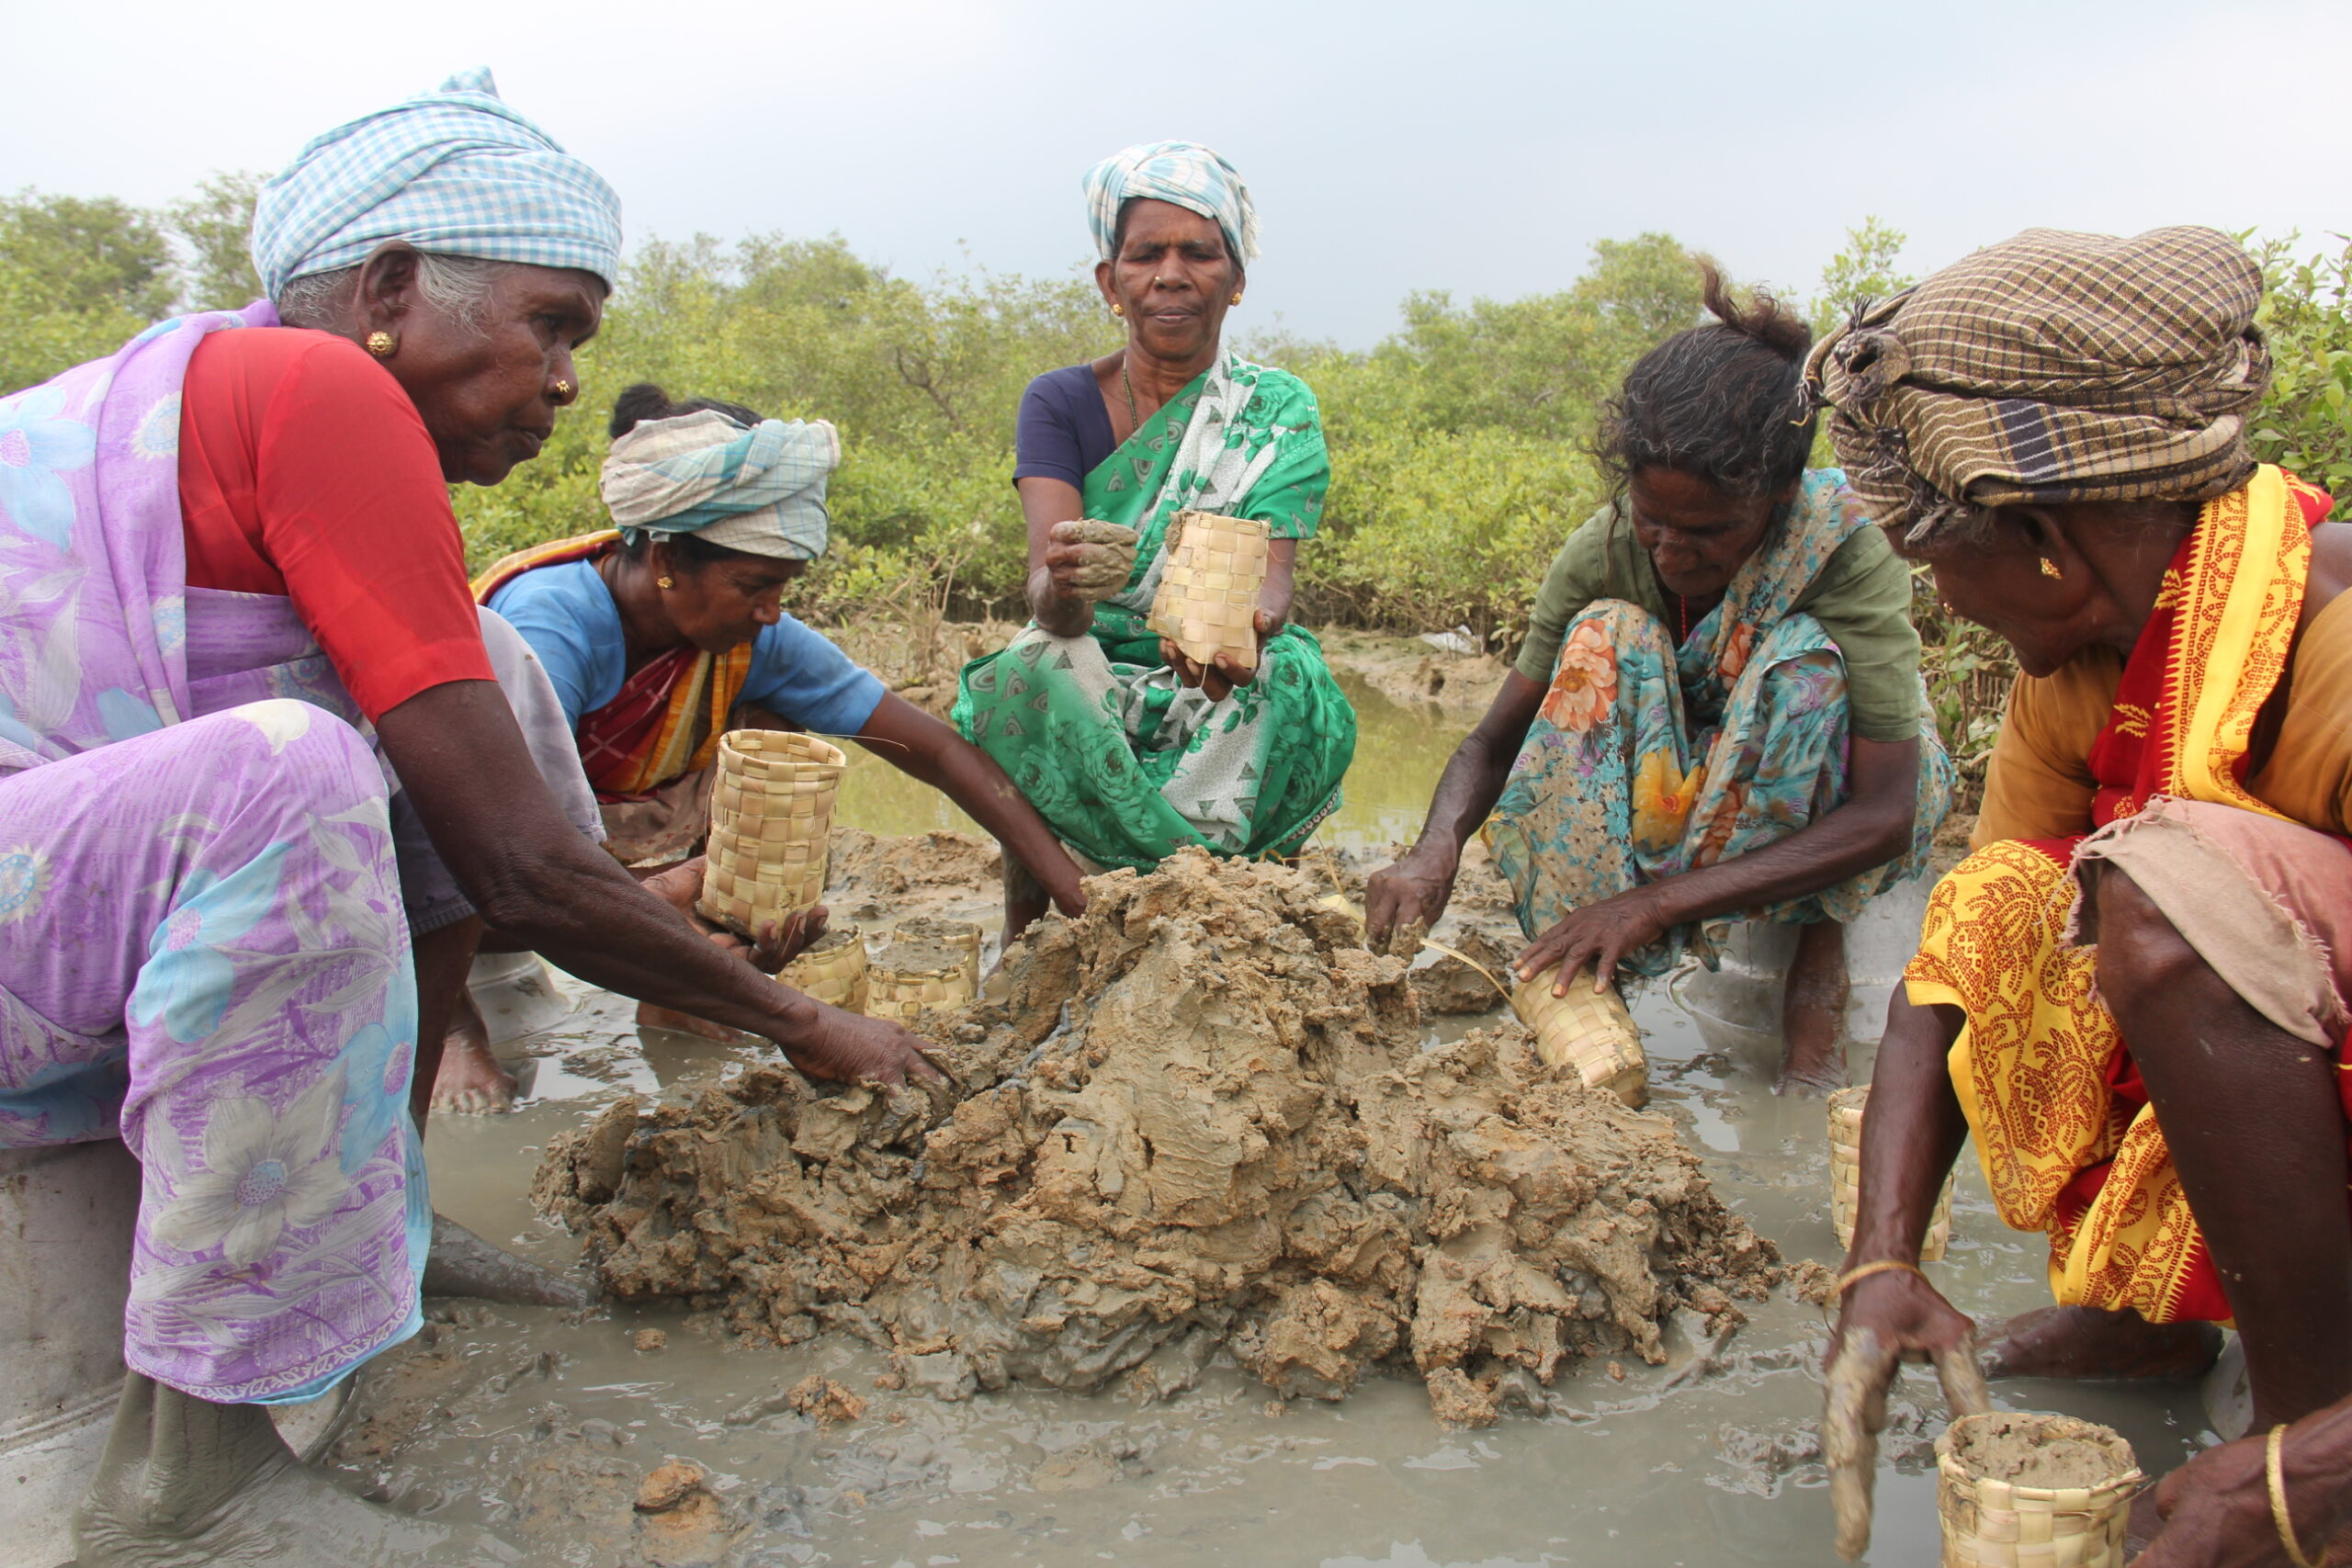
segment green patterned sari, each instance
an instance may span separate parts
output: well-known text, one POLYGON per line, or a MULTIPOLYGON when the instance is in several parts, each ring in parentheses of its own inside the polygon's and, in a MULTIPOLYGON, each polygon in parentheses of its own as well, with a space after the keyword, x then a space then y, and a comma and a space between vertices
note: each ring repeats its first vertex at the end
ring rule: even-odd
POLYGON ((1340 802, 1340 782, 1353 755, 1356 720, 1310 633, 1289 624, 1268 641, 1256 679, 1217 702, 1181 684, 1145 621, 1161 576, 1169 522, 1188 507, 1267 522, 1273 538, 1311 538, 1318 524, 1329 464, 1313 394, 1298 378, 1227 355, 1168 403, 1085 479, 1084 515, 1133 526, 1140 533, 1136 570, 1122 592, 1098 604, 1088 636, 1058 638, 1032 624, 1005 649, 965 666, 954 717, 962 733, 993 757, 1065 841, 1098 863, 1148 869, 1186 844, 1248 857, 1291 853, 1340 802))

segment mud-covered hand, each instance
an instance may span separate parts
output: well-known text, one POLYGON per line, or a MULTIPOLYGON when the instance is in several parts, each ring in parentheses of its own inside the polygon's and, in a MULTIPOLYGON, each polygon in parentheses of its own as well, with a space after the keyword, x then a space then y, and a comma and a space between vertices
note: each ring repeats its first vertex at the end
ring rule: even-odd
MULTIPOLYGON (((2132 1568, 2290 1568, 2271 1513, 2267 1472, 2266 1432, 2226 1443, 2203 1452, 2165 1479, 2155 1492, 2155 1509, 2165 1525, 2145 1550, 2132 1560, 2132 1568)), ((2338 1476, 2332 1486, 2313 1478, 2309 1449, 2297 1437, 2309 1423, 2298 1423, 2285 1434, 2282 1461, 2290 1517, 2307 1559, 2325 1562, 2324 1549, 2345 1522, 2352 1495, 2352 1475, 2338 1476)))
POLYGON ((818 1002, 816 1026, 797 1043, 777 1042, 794 1066, 808 1077, 842 1082, 901 1086, 910 1078, 943 1081, 944 1077, 923 1055, 925 1042, 895 1021, 854 1013, 818 1002))
POLYGON ((1374 953, 1386 953, 1396 931, 1417 925, 1425 932, 1435 926, 1447 907, 1459 872, 1459 855, 1418 844, 1396 863, 1372 874, 1364 887, 1367 943, 1374 953))
POLYGON ((1177 673, 1183 686, 1201 688, 1212 702, 1222 701, 1236 687, 1251 683, 1263 662, 1265 644, 1281 630, 1287 618, 1261 607, 1253 614, 1253 626, 1258 650, 1257 661, 1247 669, 1228 655, 1219 654, 1207 665, 1190 659, 1171 639, 1161 639, 1162 658, 1177 673))
POLYGON ((1894 1271, 1867 1277, 1851 1286, 1828 1354, 1822 1438, 1838 1529, 1837 1551, 1850 1562, 1869 1546, 1878 1433, 1884 1427, 1887 1393, 1903 1359, 1933 1362, 1953 1417, 1990 1408, 1984 1381, 1975 1363, 1973 1325, 1919 1274, 1894 1271))
POLYGON ((1139 536, 1135 529, 1110 522, 1088 519, 1057 523, 1050 531, 1044 560, 1057 592, 1065 598, 1094 603, 1112 597, 1125 588, 1134 570, 1139 536))
POLYGON ((825 930, 829 912, 820 905, 797 912, 783 920, 764 922, 758 941, 750 942, 701 916, 696 908, 707 865, 707 857, 698 855, 646 877, 639 886, 673 907, 721 950, 738 953, 764 973, 774 974, 816 941, 825 930))
POLYGON ((1589 961, 1595 968, 1595 990, 1610 983, 1617 966, 1628 954, 1664 937, 1675 922, 1664 906, 1659 885, 1639 886, 1577 910, 1551 927, 1521 953, 1512 968, 1522 982, 1557 969, 1553 993, 1565 996, 1569 980, 1589 961))

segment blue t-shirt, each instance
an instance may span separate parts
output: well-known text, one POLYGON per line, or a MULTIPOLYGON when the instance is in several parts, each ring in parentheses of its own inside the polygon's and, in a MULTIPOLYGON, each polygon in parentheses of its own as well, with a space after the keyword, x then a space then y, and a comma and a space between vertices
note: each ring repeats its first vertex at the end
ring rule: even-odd
MULTIPOLYGON (((529 570, 495 592, 488 605, 512 624, 542 662, 575 732, 582 717, 615 700, 626 680, 626 645, 619 608, 592 561, 582 560, 529 570)), ((750 671, 739 701, 758 705, 820 735, 854 736, 863 729, 886 692, 879 679, 855 663, 820 633, 787 615, 775 625, 762 629, 754 643, 750 671)))
POLYGON ((1013 478, 1046 477, 1063 480, 1082 491, 1086 475, 1112 455, 1116 447, 1111 419, 1091 364, 1080 364, 1045 373, 1032 380, 1022 400, 1016 423, 1016 466, 1013 478))

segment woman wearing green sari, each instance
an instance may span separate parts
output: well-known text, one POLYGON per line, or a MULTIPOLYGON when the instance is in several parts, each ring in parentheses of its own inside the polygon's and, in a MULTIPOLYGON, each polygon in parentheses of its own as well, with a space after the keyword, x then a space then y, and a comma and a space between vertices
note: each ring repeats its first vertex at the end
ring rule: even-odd
MULTIPOLYGON (((1098 248, 1097 286, 1129 335, 1120 352, 1037 378, 1022 405, 1015 479, 1027 524, 1033 621, 1006 649, 966 666, 954 717, 964 735, 989 754, 1082 862, 1147 870, 1186 844, 1232 857, 1291 854, 1337 806, 1355 740, 1355 719, 1310 633, 1289 623, 1297 542, 1317 530, 1329 467, 1313 392, 1296 378, 1221 349, 1223 317, 1242 298, 1245 263, 1256 254, 1256 214, 1238 175, 1212 151, 1183 141, 1130 147, 1091 171, 1085 181, 1098 248), (1160 580, 1170 519, 1187 508, 1265 522, 1270 529, 1269 570, 1255 620, 1261 656, 1253 671, 1223 660, 1199 666, 1144 624, 1160 580)), ((1008 862, 1007 934, 1045 911, 1045 895, 1008 862)))

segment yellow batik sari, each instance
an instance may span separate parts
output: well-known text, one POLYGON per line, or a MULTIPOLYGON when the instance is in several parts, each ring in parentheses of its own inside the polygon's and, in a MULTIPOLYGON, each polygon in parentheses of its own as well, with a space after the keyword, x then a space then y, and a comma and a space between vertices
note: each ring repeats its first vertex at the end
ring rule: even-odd
POLYGON ((2135 1310, 2151 1321, 2227 1320, 2231 1313, 2125 1043, 2093 987, 2094 953, 2066 941, 2076 889, 2070 869, 2075 849, 2090 830, 2137 814, 2160 795, 2278 815, 2246 789, 2247 755, 2256 715, 2289 667, 2310 562, 2309 520, 2324 514, 2328 498, 2267 465, 2244 488, 2211 502, 2166 571, 2156 604, 2127 662, 2109 717, 2085 760, 2098 786, 2083 833, 2063 839, 2002 841, 1979 850, 1937 886, 1906 981, 1912 1003, 1959 1007, 1965 1016, 1949 1066, 1996 1204, 2009 1226, 2049 1233, 2052 1292, 2060 1303, 2135 1310))

